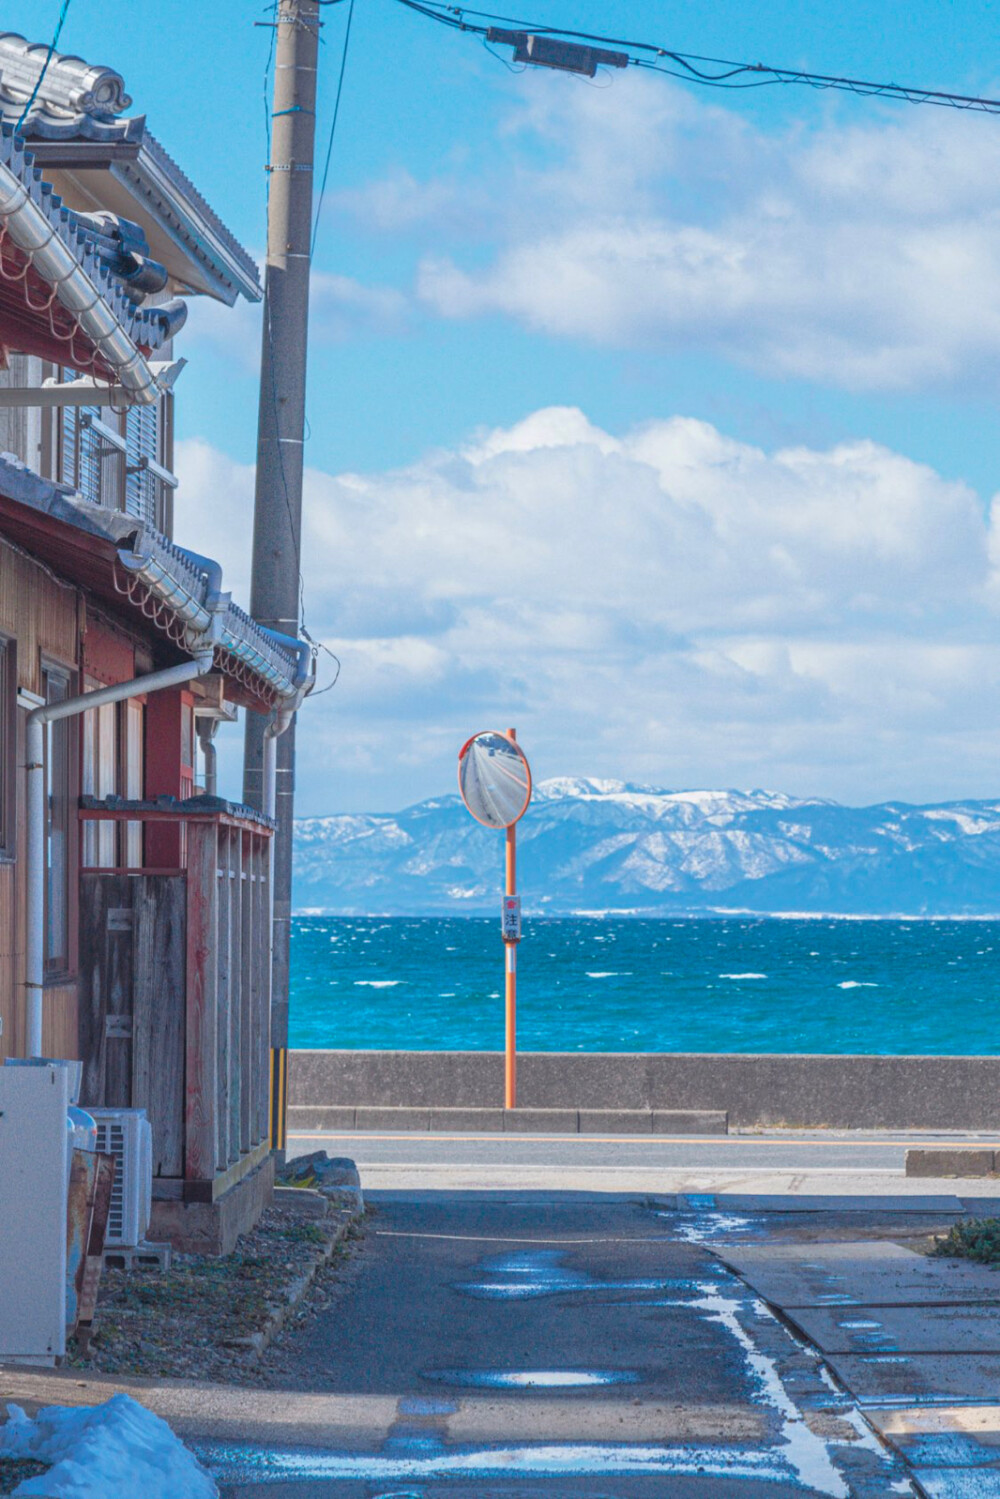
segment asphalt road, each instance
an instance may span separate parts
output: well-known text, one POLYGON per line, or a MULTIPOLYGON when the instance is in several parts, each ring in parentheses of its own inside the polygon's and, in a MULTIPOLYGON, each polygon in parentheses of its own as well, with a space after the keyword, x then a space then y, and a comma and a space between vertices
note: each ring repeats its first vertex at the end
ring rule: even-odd
POLYGON ((876 1196, 941 1194, 985 1198, 1000 1194, 1000 1180, 926 1181, 904 1177, 906 1147, 919 1144, 1000 1143, 986 1136, 860 1134, 816 1131, 704 1137, 596 1137, 592 1136, 438 1135, 419 1133, 296 1133, 289 1138, 289 1156, 319 1149, 356 1159, 367 1192, 529 1192, 555 1189, 563 1192, 650 1195, 698 1193, 876 1196))
POLYGON ((307 1401, 325 1401, 326 1427, 293 1445, 249 1439, 199 1444, 223 1484, 224 1499, 548 1499, 759 1499, 800 1495, 868 1499, 912 1492, 897 1459, 878 1444, 846 1395, 835 1388, 818 1361, 699 1241, 719 1226, 711 1214, 659 1210, 620 1198, 583 1202, 543 1192, 521 1202, 445 1195, 419 1200, 381 1199, 335 1305, 290 1339, 282 1359, 307 1401))

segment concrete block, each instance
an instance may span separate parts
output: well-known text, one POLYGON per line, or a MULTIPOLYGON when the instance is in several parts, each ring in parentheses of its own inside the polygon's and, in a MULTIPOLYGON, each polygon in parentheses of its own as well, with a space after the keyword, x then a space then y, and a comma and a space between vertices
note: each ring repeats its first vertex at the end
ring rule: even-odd
POLYGON ((429 1110, 425 1108, 386 1106, 358 1106, 355 1111, 355 1126, 357 1130, 400 1131, 426 1131, 429 1127, 429 1110))
POLYGON ((326 1107, 289 1105, 287 1113, 287 1125, 290 1133, 297 1130, 314 1131, 352 1131, 355 1127, 355 1108, 351 1106, 342 1106, 326 1107))
MULTIPOLYGON (((521 1107, 600 1110, 725 1111, 734 1127, 755 1127, 983 1131, 999 1128, 1000 1057, 978 1057, 708 1054, 520 1053, 518 1071, 521 1107)), ((498 1052, 359 1052, 354 1051, 292 1051, 289 1060, 289 1099, 292 1119, 300 1108, 335 1108, 344 1100, 360 1100, 368 1107, 457 1108, 500 1108, 503 1098, 503 1054, 498 1052)))
POLYGON ((726 1112, 713 1110, 671 1110, 657 1109, 652 1111, 652 1133, 664 1135, 724 1135, 728 1133, 728 1116, 726 1112))
POLYGON ((578 1113, 577 1109, 553 1108, 519 1108, 503 1111, 503 1127, 505 1132, 526 1133, 553 1133, 574 1134, 578 1133, 578 1113))
POLYGON ((178 1252, 223 1255, 231 1253, 240 1234, 250 1230, 273 1199, 275 1166, 273 1155, 267 1155, 261 1164, 212 1202, 186 1202, 178 1200, 154 1200, 148 1234, 151 1239, 166 1241, 178 1252))
POLYGON ((962 1178, 994 1175, 996 1170, 995 1153, 991 1148, 913 1148, 906 1151, 905 1174, 909 1177, 953 1177, 962 1178))
POLYGON ((360 1099, 366 1106, 455 1107, 501 1106, 503 1101, 503 1053, 474 1052, 334 1051, 291 1051, 289 1058, 289 1102, 293 1105, 321 1105, 360 1099))
POLYGON ((593 1052, 585 1053, 521 1052, 518 1059, 518 1100, 521 1107, 544 1108, 579 1108, 585 1104, 588 1109, 629 1110, 649 1109, 652 1105, 649 1076, 651 1058, 645 1054, 593 1052))
POLYGON ((501 1132, 504 1127, 504 1112, 502 1108, 463 1108, 440 1107, 428 1109, 430 1131, 446 1132, 501 1132))
POLYGON ((631 1135, 650 1134, 652 1129, 652 1111, 639 1109, 580 1109, 579 1114, 579 1133, 596 1134, 620 1134, 631 1135))

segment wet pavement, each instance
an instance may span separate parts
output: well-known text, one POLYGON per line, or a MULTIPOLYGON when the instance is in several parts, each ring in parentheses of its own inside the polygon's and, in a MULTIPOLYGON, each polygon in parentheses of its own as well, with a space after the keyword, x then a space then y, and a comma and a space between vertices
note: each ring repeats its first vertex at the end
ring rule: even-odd
POLYGON ((254 1440, 253 1428, 193 1443, 220 1481, 225 1499, 626 1499, 762 1499, 766 1496, 879 1496, 916 1493, 896 1452, 880 1438, 819 1357, 706 1244, 716 1237, 754 1242, 762 1231, 757 1224, 694 1202, 673 1211, 620 1197, 584 1203, 549 1193, 509 1200, 489 1193, 475 1200, 433 1194, 382 1200, 338 1302, 287 1349, 301 1385, 323 1400, 329 1425, 299 1441, 254 1440))
POLYGON ((226 1499, 648 1499, 757 1499, 765 1496, 1000 1498, 1000 1271, 927 1256, 932 1240, 962 1210, 982 1213, 989 1200, 955 1202, 948 1182, 931 1183, 923 1195, 811 1196, 807 1177, 796 1195, 668 1191, 653 1197, 547 1185, 545 1191, 428 1190, 424 1184, 377 1193, 364 1240, 341 1269, 334 1293, 265 1356, 266 1389, 4 1369, 2 1394, 25 1405, 96 1404, 121 1389, 158 1413, 212 1466, 226 1499))

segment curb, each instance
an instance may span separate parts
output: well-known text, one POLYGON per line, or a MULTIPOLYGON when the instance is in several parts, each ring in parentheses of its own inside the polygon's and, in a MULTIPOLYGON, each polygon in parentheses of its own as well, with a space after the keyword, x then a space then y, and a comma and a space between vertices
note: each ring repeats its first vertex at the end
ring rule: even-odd
POLYGON ((336 1208, 327 1202, 323 1195, 310 1189, 282 1188, 275 1191, 275 1206, 294 1210, 299 1206, 291 1198, 312 1199, 322 1203, 325 1211, 319 1208, 316 1201, 311 1201, 302 1216, 311 1220, 336 1218, 310 1269, 286 1288, 284 1302, 271 1305, 266 1326, 244 1339, 235 1340, 232 1346, 253 1349, 258 1359, 281 1332, 289 1318, 304 1298, 321 1266, 328 1264, 336 1249, 344 1240, 355 1223, 359 1222, 363 1215, 363 1208, 358 1205, 336 1208))
POLYGON ((371 1131, 509 1133, 608 1134, 633 1135, 727 1135, 729 1114, 722 1110, 578 1109, 522 1107, 512 1111, 497 1107, 452 1108, 435 1106, 323 1106, 291 1105, 288 1109, 288 1130, 349 1133, 371 1131))
POLYGON ((969 1178, 997 1176, 1000 1153, 988 1148, 960 1148, 914 1148, 907 1150, 905 1160, 905 1173, 907 1177, 969 1178))

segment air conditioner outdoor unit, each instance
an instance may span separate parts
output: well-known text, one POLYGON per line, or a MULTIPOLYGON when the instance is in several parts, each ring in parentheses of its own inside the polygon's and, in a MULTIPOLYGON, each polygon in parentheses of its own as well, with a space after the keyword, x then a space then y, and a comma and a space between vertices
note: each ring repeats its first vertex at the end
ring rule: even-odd
POLYGON ((97 1125, 97 1151, 115 1156, 115 1173, 111 1205, 105 1242, 106 1247, 134 1247, 144 1240, 150 1219, 152 1188, 152 1142, 151 1127, 142 1109, 88 1108, 97 1125))

